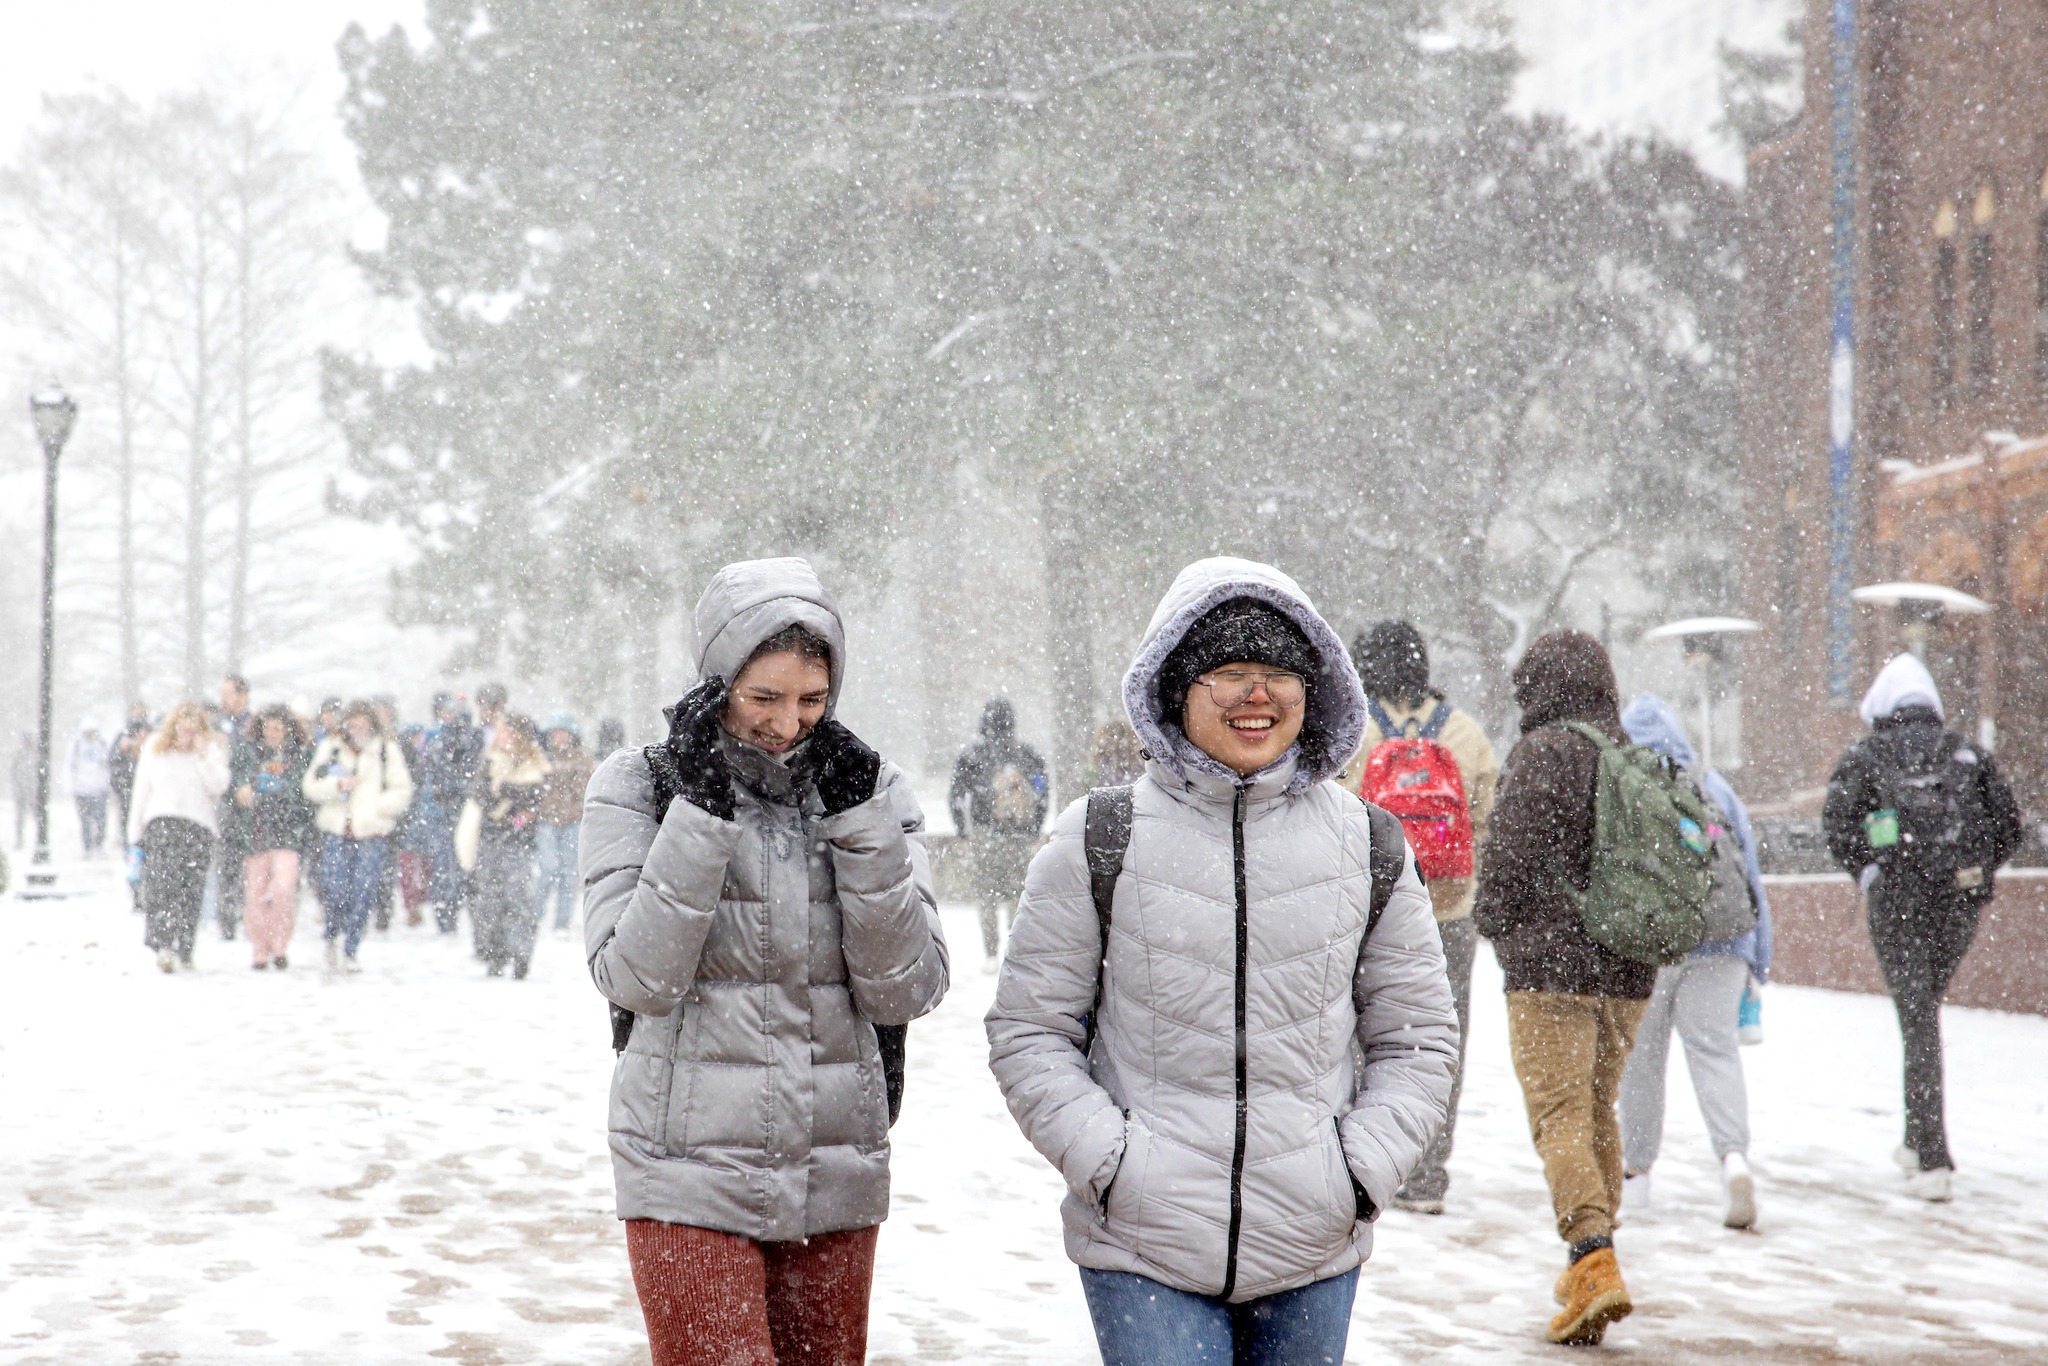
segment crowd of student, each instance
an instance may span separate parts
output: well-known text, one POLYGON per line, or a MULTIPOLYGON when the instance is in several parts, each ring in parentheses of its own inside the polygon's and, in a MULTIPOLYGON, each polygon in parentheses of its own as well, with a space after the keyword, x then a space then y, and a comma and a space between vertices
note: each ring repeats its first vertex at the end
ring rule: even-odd
MULTIPOLYGON (((1722 776, 1701 768, 1670 708, 1647 694, 1626 707, 1601 642, 1571 629, 1537 637, 1512 673, 1521 735, 1501 766, 1480 727, 1434 689, 1420 633, 1383 621, 1346 649, 1297 584, 1271 566, 1214 558, 1183 570, 1153 616, 1122 688, 1129 729, 1097 736, 1099 787, 1066 808, 1034 855, 1047 794, 1043 766, 997 702, 957 767, 949 805, 976 869, 985 951, 995 960, 1006 896, 1023 883, 987 1024, 992 1069, 1013 1117, 1068 1187, 1060 1213, 1106 1364, 1341 1361, 1356 1283, 1381 1210, 1443 1211, 1477 936, 1489 938, 1505 976, 1511 1053, 1566 1254, 1549 1339, 1591 1345, 1633 1307, 1614 1250, 1621 1215, 1644 1200, 1660 1143, 1668 1037, 1682 1039, 1724 1181, 1723 1223, 1741 1228, 1758 1218, 1738 1036, 1745 989, 1770 975, 1771 915, 1746 812, 1722 776)), ((951 978, 918 807, 901 772, 835 719, 846 645, 834 599, 801 559, 728 565, 708 585, 694 615, 697 685, 672 708, 667 742, 615 754, 596 771, 585 805, 586 952, 616 1025, 610 1124, 618 1207, 656 1365, 862 1361, 877 1229, 888 1209, 888 1131, 904 1101, 905 1026, 937 1006, 951 978)), ((1826 804, 1831 848, 1860 880, 1906 1036, 1908 1189, 1931 1200, 1950 1196, 1940 1090, 1939 1001, 2019 823, 1992 758, 1947 732, 1926 670, 1904 656, 1887 667, 1864 705, 1872 733, 1845 757, 1826 804)))
POLYGON ((474 719, 463 697, 438 693, 428 723, 401 724, 394 699, 325 700, 311 716, 280 702, 253 710, 245 679, 224 678, 216 705, 182 700, 157 720, 139 703, 111 740, 86 722, 67 756, 66 776, 78 810, 82 851, 93 858, 104 850, 109 804, 128 850, 128 873, 158 967, 169 974, 192 966, 199 926, 209 905, 225 940, 244 932, 255 970, 286 970, 303 885, 315 893, 328 969, 359 972, 361 945, 371 926, 387 931, 401 907, 408 923, 455 934, 465 910, 472 921, 475 951, 491 975, 526 976, 540 923, 551 909, 557 931, 570 928, 579 895, 576 875, 583 794, 596 761, 623 741, 619 722, 601 724, 597 755, 585 750, 579 723, 565 714, 537 723, 511 708, 502 685, 482 686, 474 719))

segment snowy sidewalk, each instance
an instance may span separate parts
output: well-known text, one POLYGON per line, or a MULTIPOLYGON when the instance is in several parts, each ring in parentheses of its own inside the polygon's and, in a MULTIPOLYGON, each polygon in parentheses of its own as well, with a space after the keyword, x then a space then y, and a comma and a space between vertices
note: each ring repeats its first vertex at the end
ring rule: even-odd
MULTIPOLYGON (((0 1362, 627 1363, 646 1360, 611 1196, 602 1120, 610 1059, 603 1008, 580 968, 580 942, 544 938, 531 981, 487 980, 463 944, 403 928, 366 943, 362 977, 328 977, 304 924, 288 974, 250 972, 244 943, 202 939, 194 975, 156 973, 122 892, 74 902, 0 906, 0 1362)), ((1618 1239, 1639 1311, 1610 1334, 1606 1357, 1646 1361, 2048 1361, 2048 1019, 1948 1011, 1952 1136, 1961 1166, 1956 1204, 1933 1208, 1907 1200, 1888 1156, 1898 1132, 1897 1031, 1884 999, 1780 987, 1766 994, 1767 1045, 1747 1051, 1764 1222, 1754 1235, 1720 1229, 1712 1164, 1678 1057, 1656 1210, 1618 1239)), ((1096 1360, 1075 1273, 1060 1248, 1057 1179, 1018 1136, 987 1073, 980 1017, 990 995, 971 914, 948 912, 956 986, 938 1015, 912 1028, 906 1113, 897 1131, 895 1211, 882 1236, 871 1360, 1082 1364, 1096 1360)), ((1437 1220, 1389 1214, 1362 1280, 1349 1361, 1567 1360, 1539 1339, 1560 1254, 1507 1058, 1498 975, 1481 954, 1473 1051, 1449 1214, 1437 1220)))

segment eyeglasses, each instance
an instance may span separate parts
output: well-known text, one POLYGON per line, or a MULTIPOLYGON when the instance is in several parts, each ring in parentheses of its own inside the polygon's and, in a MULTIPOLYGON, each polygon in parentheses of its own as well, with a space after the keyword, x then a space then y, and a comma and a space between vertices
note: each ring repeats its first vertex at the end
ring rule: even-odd
POLYGON ((1261 685, 1273 704, 1284 710, 1300 706, 1305 698, 1305 683, 1301 677, 1291 672, 1257 672, 1225 670, 1197 679, 1195 683, 1210 688, 1212 700, 1220 711, 1243 705, 1261 685))

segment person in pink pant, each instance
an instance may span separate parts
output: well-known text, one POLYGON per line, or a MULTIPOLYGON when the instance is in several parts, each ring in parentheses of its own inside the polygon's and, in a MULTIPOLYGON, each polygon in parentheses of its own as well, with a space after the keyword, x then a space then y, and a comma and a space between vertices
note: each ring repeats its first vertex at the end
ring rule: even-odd
POLYGON ((260 713, 249 737, 236 748, 231 767, 233 818, 243 853, 244 923, 256 970, 288 967, 287 951, 295 927, 301 852, 312 837, 314 815, 301 789, 310 750, 297 720, 284 706, 271 706, 260 713))

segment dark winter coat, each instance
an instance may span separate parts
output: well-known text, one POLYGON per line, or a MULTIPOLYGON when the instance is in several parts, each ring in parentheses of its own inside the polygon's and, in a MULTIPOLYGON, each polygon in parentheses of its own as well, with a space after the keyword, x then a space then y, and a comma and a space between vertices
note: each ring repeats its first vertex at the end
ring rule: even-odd
POLYGON ((1049 802, 1049 785, 1043 760, 1033 748, 1015 738, 1015 710, 1009 702, 999 698, 987 704, 980 722, 980 737, 964 750, 956 762, 948 805, 958 834, 970 835, 979 830, 1011 835, 1035 836, 1043 825, 1049 802), (1030 783, 1037 799, 1029 822, 1000 823, 996 818, 996 775, 1013 766, 1030 783))
POLYGON ((441 821, 452 823, 470 792, 479 768, 483 746, 481 732, 464 717, 459 716, 439 724, 429 732, 419 762, 419 775, 423 781, 419 804, 422 809, 433 807, 441 821))
POLYGON ((294 744, 275 751, 257 742, 246 741, 236 746, 231 757, 231 776, 224 806, 232 829, 231 846, 244 853, 262 853, 277 850, 306 851, 315 839, 314 810, 303 794, 302 785, 310 750, 294 744), (252 805, 242 806, 236 796, 244 786, 254 789, 252 805))
POLYGON ((1493 941, 1507 990, 1646 1000, 1654 988, 1656 968, 1617 956, 1592 940, 1583 927, 1579 900, 1589 885, 1595 834, 1595 796, 1600 750, 1590 739, 1562 727, 1562 722, 1590 722, 1621 745, 1629 742, 1619 720, 1618 687, 1606 649, 1584 632, 1562 629, 1537 638, 1513 673, 1515 696, 1522 709, 1522 737, 1507 757, 1479 865, 1479 882, 1473 916, 1478 931, 1493 941))
POLYGON ((2011 857, 2024 838, 2017 801, 1991 755, 1945 732, 1940 713, 1926 705, 1905 705, 1876 720, 1870 733, 1852 744, 1831 775, 1823 810, 1823 828, 1831 855, 1854 878, 1879 858, 1867 841, 1864 819, 1884 805, 1885 774, 1934 767, 1946 747, 1954 746, 1974 756, 1990 828, 1983 834, 1990 850, 1981 885, 1970 890, 1929 887, 1909 889, 1929 897, 1950 896, 1980 905, 1993 895, 1993 870, 2011 857))

